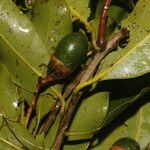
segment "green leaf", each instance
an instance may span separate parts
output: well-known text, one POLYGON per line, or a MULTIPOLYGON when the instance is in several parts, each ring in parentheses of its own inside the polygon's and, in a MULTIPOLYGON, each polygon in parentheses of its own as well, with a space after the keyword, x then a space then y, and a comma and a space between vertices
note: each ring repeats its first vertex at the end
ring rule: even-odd
POLYGON ((65 0, 50 0, 42 3, 41 1, 36 1, 32 10, 32 21, 35 25, 37 29, 37 30, 41 37, 44 43, 48 46, 50 55, 53 51, 54 51, 56 46, 61 39, 67 34, 71 32, 72 32, 72 25, 71 21, 70 12, 68 8, 68 6, 65 0))
POLYGON ((19 150, 19 146, 20 148, 20 150, 23 150, 25 148, 33 150, 35 149, 40 150, 44 150, 44 148, 39 144, 41 143, 37 143, 34 137, 30 134, 29 130, 24 127, 23 126, 23 125, 18 122, 11 120, 8 119, 10 118, 5 118, 2 126, 0 132, 0 141, 2 141, 1 139, 5 140, 4 144, 5 143, 6 143, 11 146, 11 144, 15 145, 13 147, 17 146, 19 150), (23 148, 23 149, 21 148, 22 146, 23 148))
MULTIPOLYGON (((69 136, 69 141, 66 143, 65 144, 64 149, 75 149, 79 148, 82 149, 86 149, 87 145, 89 145, 89 139, 92 137, 93 133, 87 134, 83 132, 90 132, 94 130, 99 127, 105 117, 105 116, 107 113, 109 98, 109 93, 107 92, 96 92, 92 91, 87 97, 87 95, 80 100, 82 100, 75 114, 72 124, 71 123, 70 133, 75 133, 75 135, 77 131, 77 135, 73 136, 69 136), (81 143, 77 140, 82 140, 80 139, 85 139, 85 142, 81 143), (77 142, 76 144, 71 146, 71 145, 69 144, 73 142, 77 142)), ((45 147, 48 148, 49 148, 53 141, 55 136, 60 119, 60 116, 59 116, 52 127, 45 139, 45 147), (49 140, 50 138, 51 140, 51 141, 49 140)))
POLYGON ((19 112, 20 110, 18 106, 19 100, 19 98, 17 94, 16 89, 13 83, 10 78, 10 75, 7 69, 4 65, 0 63, 0 84, 1 82, 0 91, 0 114, 4 115, 6 118, 6 116, 13 120, 18 119, 19 115, 19 112))
POLYGON ((110 17, 110 19, 114 19, 114 20, 119 22, 128 16, 129 13, 123 8, 115 5, 110 5, 110 6, 107 13, 108 17, 110 17))
POLYGON ((35 140, 26 128, 21 125, 18 121, 19 120, 20 110, 18 106, 19 100, 16 89, 15 85, 13 83, 10 78, 10 75, 6 67, 2 64, 0 64, 0 80, 1 84, 0 89, 0 126, 0 147, 5 149, 7 147, 12 147, 16 149, 18 149, 17 148, 21 150, 21 146, 24 145, 30 149, 34 149, 35 148, 37 144, 35 140), (1 142, 2 143, 4 144, 1 145, 1 142))
POLYGON ((150 72, 150 55, 149 51, 150 45, 150 32, 149 34, 150 27, 149 29, 150 20, 146 18, 144 22, 143 19, 145 16, 149 16, 150 14, 149 6, 150 2, 149 0, 145 0, 147 1, 139 1, 134 10, 129 16, 129 17, 122 22, 122 26, 130 29, 130 40, 128 44, 125 48, 120 48, 116 51, 111 53, 102 61, 100 69, 100 73, 90 80, 84 83, 79 84, 76 89, 76 91, 77 91, 86 86, 94 83, 95 82, 102 80, 119 79, 123 79, 136 77, 150 72), (144 5, 144 10, 143 8, 144 5), (141 12, 143 13, 138 13, 141 12))
POLYGON ((48 114, 48 113, 51 109, 52 107, 58 99, 59 98, 54 99, 54 95, 53 97, 50 93, 46 93, 49 91, 47 90, 44 94, 40 96, 37 103, 36 112, 36 117, 37 115, 36 120, 36 126, 34 130, 34 134, 36 133, 39 127, 40 123, 40 122, 45 115, 48 114))
POLYGON ((22 146, 21 142, 20 144, 19 142, 16 138, 11 132, 6 125, 7 124, 2 123, 4 124, 1 124, 0 137, 0 145, 1 149, 6 150, 10 149, 11 150, 24 150, 21 148, 22 146))
POLYGON ((133 0, 120 0, 118 1, 123 2, 121 3, 129 7, 127 8, 131 10, 129 11, 133 10, 134 6, 134 4, 133 0))
POLYGON ((122 98, 113 100, 110 100, 108 111, 105 120, 104 118, 103 126, 105 126, 118 116, 118 115, 126 109, 134 102, 138 100, 139 100, 139 98, 146 94, 148 92, 150 92, 150 88, 145 88, 143 89, 137 94, 136 95, 122 98))
POLYGON ((6 126, 6 125, 3 118, 4 117, 6 118, 7 117, 13 121, 17 121, 15 120, 19 119, 19 111, 20 111, 18 106, 19 100, 17 93, 15 89, 16 89, 13 83, 10 78, 10 75, 7 69, 4 65, 0 63, 0 84, 1 82, 0 91, 0 147, 5 150, 5 149, 9 149, 11 150, 19 148, 20 145, 15 138, 10 132, 6 126), (17 146, 16 144, 17 142, 17 146))
POLYGON ((50 130, 46 136, 44 140, 44 144, 45 148, 50 149, 50 148, 52 145, 56 135, 58 128, 60 120, 60 116, 61 117, 59 113, 58 115, 55 120, 55 121, 50 130))
POLYGON ((95 92, 97 93, 92 93, 91 96, 87 97, 88 98, 83 98, 79 108, 77 111, 75 115, 72 123, 69 132, 78 132, 79 135, 73 136, 69 136, 69 137, 68 141, 64 147, 65 150, 73 149, 71 150, 80 149, 85 149, 87 148, 89 144, 89 140, 92 136, 94 134, 87 134, 86 136, 86 133, 90 132, 98 128, 102 123, 107 113, 109 102, 109 92, 95 92), (76 144, 74 145, 70 145, 71 142, 76 142, 76 144), (81 142, 82 140, 83 142, 83 143, 81 142))
POLYGON ((94 142, 93 140, 93 146, 90 148, 93 150, 105 149, 109 149, 112 144, 117 140, 123 137, 130 137, 134 138, 137 142, 139 142, 141 149, 144 150, 147 146, 149 144, 150 134, 150 128, 149 123, 150 117, 149 112, 150 114, 150 110, 149 95, 142 100, 144 102, 142 103, 136 103, 130 107, 130 109, 119 117, 123 117, 116 120, 121 120, 123 121, 118 121, 111 124, 106 128, 104 128, 103 133, 101 131, 97 136, 100 138, 95 138, 94 142))
POLYGON ((18 141, 19 142, 24 146, 29 149, 44 150, 44 146, 43 148, 40 144, 42 143, 37 143, 37 142, 34 137, 30 134, 29 130, 27 129, 21 124, 17 122, 13 122, 6 119, 8 127, 12 134, 15 135, 15 136, 18 141))
POLYGON ((134 10, 129 17, 122 22, 122 26, 125 27, 129 28, 130 32, 130 40, 127 46, 123 49, 119 49, 115 52, 112 53, 103 61, 102 66, 102 72, 108 71, 104 77, 103 79, 110 79, 127 78, 131 78, 145 74, 149 72, 150 72, 150 55, 149 51, 150 39, 150 35, 148 31, 149 31, 149 26, 150 22, 149 18, 144 21, 143 20, 144 17, 150 15, 149 7, 150 1, 146 0, 148 1, 139 1, 134 10), (147 6, 146 7, 145 6, 143 10, 143 5, 147 6), (142 13, 138 13, 141 12, 142 10, 142 13))
MULTIPOLYGON (((71 126, 70 131, 71 132, 77 132, 75 131, 82 132, 86 132, 91 131, 99 127, 99 126, 102 122, 105 117, 105 116, 107 112, 109 101, 109 92, 92 92, 88 95, 87 93, 85 99, 83 96, 79 109, 77 111, 71 126)), ((74 137, 73 139, 80 139, 81 137, 81 135, 74 137)), ((90 137, 85 135, 86 139, 88 137, 90 137)), ((70 138, 72 139, 72 137, 70 138)))
MULTIPOLYGON (((147 87, 149 84, 149 74, 142 77, 140 77, 128 80, 119 80, 105 81, 102 83, 100 82, 97 86, 97 90, 100 89, 103 91, 105 91, 105 90, 110 92, 109 99, 109 103, 106 110, 107 114, 105 113, 98 113, 94 115, 92 110, 89 109, 89 114, 87 114, 87 116, 89 119, 88 123, 84 126, 91 126, 96 124, 99 120, 99 119, 95 117, 100 115, 103 116, 104 114, 104 117, 97 127, 95 127, 95 131, 94 132, 94 128, 88 131, 93 131, 93 133, 103 128, 107 125, 132 104, 136 101, 138 101, 140 97, 141 97, 150 91, 150 88, 144 88, 147 87), (90 116, 90 112, 93 116, 91 117, 93 117, 91 120, 90 116), (96 120, 92 120, 95 118, 96 118, 96 120)), ((79 140, 77 141, 76 142, 76 146, 73 147, 73 148, 77 146, 78 147, 79 145, 85 147, 88 145, 88 138, 90 138, 90 136, 82 135, 83 132, 79 132, 80 136, 78 137, 76 136, 70 139, 79 140), (83 142, 83 146, 81 143, 80 139, 87 139, 87 141, 81 141, 83 142)), ((66 147, 71 147, 68 142, 66 147)), ((96 103, 93 103, 94 107, 97 107, 96 103)), ((82 120, 84 120, 83 118, 86 118, 86 116, 81 116, 82 118, 82 120)), ((102 106, 103 105, 99 105, 101 109, 102 106)), ((77 126, 76 126, 75 128, 81 128, 77 126)), ((95 98, 96 101, 100 100, 95 98)), ((89 104, 89 108, 91 105, 93 104, 89 104)), ((72 124, 73 126, 74 124, 74 120, 72 124)), ((85 123, 87 122, 85 121, 83 122, 85 123)), ((82 112, 78 113, 81 114, 81 113, 82 112)), ((78 120, 81 122, 82 122, 82 121, 78 120)), ((94 101, 94 96, 93 99, 94 101)), ((89 133, 91 132, 86 132, 89 133)))
POLYGON ((37 77, 42 75, 42 74, 38 66, 42 63, 47 63, 49 59, 49 54, 48 56, 47 48, 44 44, 37 32, 34 26, 31 22, 27 17, 26 15, 20 13, 20 12, 15 4, 10 0, 1 0, 0 3, 0 29, 1 27, 0 34, 0 61, 4 63, 7 67, 9 71, 12 75, 14 81, 22 87, 31 91, 33 91, 34 86, 37 81, 37 77))
POLYGON ((38 119, 39 120, 45 116, 50 110, 53 105, 54 105, 57 100, 55 100, 53 96, 48 94, 49 95, 45 94, 42 94, 44 95, 41 95, 38 101, 37 108, 36 110, 38 119))
MULTIPOLYGON (((86 21, 90 15, 90 7, 89 9, 90 0, 79 0, 81 1, 73 0, 66 0, 69 6, 69 7, 71 10, 72 15, 77 14, 79 15, 77 16, 83 17, 86 21)), ((78 17, 77 19, 79 19, 78 17)))

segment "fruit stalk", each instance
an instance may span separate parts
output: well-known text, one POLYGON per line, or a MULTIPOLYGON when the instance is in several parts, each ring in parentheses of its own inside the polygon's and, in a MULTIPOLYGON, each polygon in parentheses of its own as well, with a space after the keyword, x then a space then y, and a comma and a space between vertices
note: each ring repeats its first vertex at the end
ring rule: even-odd
MULTIPOLYGON (((60 122, 56 137, 54 142, 51 148, 51 149, 56 150, 60 150, 66 133, 69 127, 70 122, 76 107, 77 107, 78 104, 80 99, 84 92, 85 91, 80 91, 76 94, 78 95, 73 96, 69 103, 68 107, 67 108, 66 112, 60 122)), ((81 78, 79 79, 81 83, 84 82, 89 79, 97 67, 97 66, 109 52, 111 52, 113 49, 118 47, 118 43, 122 38, 126 37, 129 33, 129 31, 125 28, 124 28, 119 32, 118 32, 115 36, 106 46, 106 47, 105 51, 100 52, 96 53, 93 59, 88 66, 81 78)))
POLYGON ((56 48, 55 52, 51 55, 49 63, 47 69, 47 75, 44 79, 40 77, 36 86, 35 93, 34 91, 33 96, 31 104, 28 110, 27 109, 25 127, 27 127, 28 128, 32 113, 35 111, 39 95, 52 85, 57 81, 66 77, 80 65, 86 61, 86 59, 88 48, 88 42, 86 38, 83 34, 79 33, 72 33, 67 35, 62 39, 61 39, 56 48))

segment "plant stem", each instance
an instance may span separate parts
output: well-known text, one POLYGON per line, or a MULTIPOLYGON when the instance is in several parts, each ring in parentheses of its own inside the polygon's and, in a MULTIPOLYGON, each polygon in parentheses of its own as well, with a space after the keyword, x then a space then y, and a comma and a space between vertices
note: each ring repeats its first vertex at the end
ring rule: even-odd
MULTIPOLYGON (((114 48, 118 47, 118 42, 123 38, 129 34, 129 31, 127 29, 123 28, 120 32, 117 33, 114 37, 106 46, 106 47, 105 51, 100 52, 96 53, 93 59, 90 63, 87 68, 84 72, 84 73, 80 79, 80 82, 84 82, 88 80, 93 74, 98 65, 108 53, 110 53, 114 48)), ((71 121, 72 116, 78 104, 83 93, 83 91, 79 91, 75 96, 73 96, 67 108, 66 112, 60 122, 59 129, 58 129, 56 137, 54 142, 51 148, 53 150, 60 150, 62 144, 65 136, 65 132, 68 130, 69 126, 69 125, 71 121)))
MULTIPOLYGON (((44 135, 46 135, 53 124, 57 115, 59 111, 62 106, 61 105, 61 101, 57 101, 51 109, 49 113, 49 115, 40 133, 44 132, 44 135)), ((78 75, 74 81, 75 82, 73 82, 69 85, 67 89, 64 93, 62 97, 65 99, 63 100, 67 100, 67 99, 73 91, 75 87, 79 84, 80 80, 81 77, 84 72, 84 70, 82 70, 82 72, 78 75)))
POLYGON ((99 27, 98 35, 97 40, 97 44, 100 48, 101 46, 101 51, 105 50, 106 42, 105 36, 106 32, 107 18, 108 18, 107 13, 107 11, 109 7, 112 0, 105 0, 105 4, 102 10, 102 12, 100 16, 99 27))

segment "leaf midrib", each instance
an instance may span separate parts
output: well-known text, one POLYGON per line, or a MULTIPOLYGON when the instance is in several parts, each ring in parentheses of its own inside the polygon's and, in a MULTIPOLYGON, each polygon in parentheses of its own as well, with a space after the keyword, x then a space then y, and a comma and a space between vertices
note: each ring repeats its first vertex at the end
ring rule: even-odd
POLYGON ((79 84, 74 91, 74 93, 76 93, 82 89, 83 88, 96 82, 101 80, 109 73, 118 65, 129 55, 135 51, 136 51, 138 47, 144 43, 147 39, 150 39, 150 34, 146 36, 141 42, 137 43, 137 45, 130 50, 122 57, 112 66, 102 73, 99 74, 94 77, 86 82, 82 83, 79 84))
POLYGON ((14 47, 13 49, 13 47, 1 33, 0 32, 0 36, 10 48, 14 54, 15 53, 28 67, 33 71, 33 72, 39 76, 41 76, 41 73, 34 68, 28 61, 19 54, 17 50, 16 51, 14 47))

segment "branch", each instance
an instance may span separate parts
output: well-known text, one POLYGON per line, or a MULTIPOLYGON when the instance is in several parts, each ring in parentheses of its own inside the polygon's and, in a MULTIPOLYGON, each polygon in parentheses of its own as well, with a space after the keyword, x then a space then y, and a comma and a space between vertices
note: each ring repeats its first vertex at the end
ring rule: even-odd
MULTIPOLYGON (((49 115, 40 133, 44 132, 44 135, 46 135, 53 124, 55 120, 58 113, 62 106, 61 103, 61 101, 57 101, 51 109, 49 113, 49 115)), ((64 92, 63 96, 64 100, 68 100, 67 99, 71 94, 77 85, 79 84, 81 76, 83 75, 84 71, 83 69, 82 71, 76 78, 68 87, 66 91, 64 92)))
POLYGON ((106 32, 107 18, 108 18, 107 13, 107 11, 109 7, 112 0, 105 0, 105 4, 102 11, 101 16, 100 14, 99 28, 97 42, 97 44, 100 48, 101 46, 101 51, 105 50, 106 42, 105 36, 106 32))
MULTIPOLYGON (((88 80, 93 74, 98 65, 108 53, 110 53, 113 49, 118 47, 118 42, 123 38, 129 34, 129 31, 125 28, 124 28, 119 32, 114 36, 114 37, 106 46, 106 47, 105 51, 100 52, 96 53, 93 59, 90 63, 87 68, 84 72, 84 73, 80 79, 80 82, 84 82, 88 80)), ((67 108, 66 112, 61 120, 57 134, 54 142, 51 148, 52 149, 56 150, 60 150, 62 144, 65 136, 65 132, 68 130, 71 119, 76 107, 77 107, 78 104, 80 99, 83 94, 83 91, 79 91, 79 93, 77 95, 73 96, 67 108)))
MULTIPOLYGON (((111 1, 112 0, 105 0, 105 4, 103 8, 102 12, 100 16, 99 26, 99 30, 97 39, 97 43, 96 45, 95 38, 93 30, 85 20, 81 16, 77 18, 80 18, 81 22, 83 22, 91 33, 93 46, 98 52, 99 50, 104 51, 106 48, 106 43, 105 36, 107 21, 107 11, 110 5, 111 1), (98 43, 98 47, 97 45, 98 43)), ((74 89, 80 82, 84 82, 88 80, 90 76, 92 76, 95 69, 99 62, 99 60, 106 56, 109 52, 105 51, 107 53, 98 53, 98 55, 95 55, 94 59, 95 60, 90 63, 92 64, 89 64, 87 69, 85 70, 90 70, 85 72, 84 73, 84 69, 75 80, 69 87, 67 90, 66 92, 65 90, 64 97, 65 99, 72 93, 74 89)), ((41 131, 44 132, 45 136, 47 134, 49 129, 52 125, 53 124, 57 114, 61 106, 61 103, 58 101, 52 108, 49 114, 48 118, 45 123, 41 131)), ((78 15, 70 6, 70 9, 73 13, 75 16, 79 16, 78 15)))

